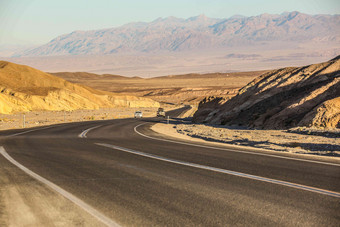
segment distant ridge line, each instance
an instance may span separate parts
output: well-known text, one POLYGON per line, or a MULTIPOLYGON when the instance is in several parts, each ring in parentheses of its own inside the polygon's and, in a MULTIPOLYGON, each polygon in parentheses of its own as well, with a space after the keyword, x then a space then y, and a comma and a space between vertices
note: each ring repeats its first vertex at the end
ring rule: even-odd
POLYGON ((122 53, 145 53, 178 52, 200 50, 208 50, 250 45, 255 46, 267 45, 274 42, 293 43, 298 43, 302 41, 309 41, 313 43, 324 42, 332 42, 339 43, 340 39, 340 15, 309 15, 295 11, 281 14, 264 14, 249 17, 237 16, 219 19, 213 18, 209 18, 203 15, 184 19, 172 17, 160 18, 148 23, 144 22, 129 23, 119 27, 105 29, 86 31, 77 31, 57 37, 48 43, 39 47, 14 54, 15 57, 26 56, 51 56, 74 55, 104 55, 122 53))

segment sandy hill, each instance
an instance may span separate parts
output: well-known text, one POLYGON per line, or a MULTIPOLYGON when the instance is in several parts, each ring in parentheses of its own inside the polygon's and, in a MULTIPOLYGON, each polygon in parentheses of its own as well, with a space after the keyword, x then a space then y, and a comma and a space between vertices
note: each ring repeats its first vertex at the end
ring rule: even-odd
POLYGON ((245 77, 254 76, 254 74, 263 73, 267 71, 257 71, 259 72, 250 71, 248 72, 240 72, 220 73, 210 73, 202 74, 194 73, 179 75, 172 75, 156 77, 151 78, 148 80, 167 79, 206 79, 225 78, 230 76, 235 77, 245 77))
POLYGON ((284 68, 268 72, 257 78, 247 85, 238 91, 237 95, 228 101, 224 101, 216 98, 206 99, 200 103, 199 109, 194 116, 194 122, 205 122, 215 124, 222 124, 244 126, 268 129, 285 129, 297 126, 306 126, 327 127, 331 128, 340 127, 340 56, 327 62, 301 67, 296 67, 284 68))
POLYGON ((238 89, 250 82, 251 80, 267 71, 255 71, 251 72, 212 73, 206 74, 194 74, 176 75, 148 78, 133 77, 133 78, 107 74, 101 75, 86 73, 52 73, 52 74, 63 78, 71 82, 78 83, 98 89, 126 95, 135 95, 143 97, 147 97, 160 102, 164 102, 178 104, 182 103, 191 104, 197 103, 205 97, 208 96, 216 96, 231 97, 235 95, 238 89))
POLYGON ((119 95, 113 93, 97 90, 81 85, 74 84, 63 79, 27 66, 12 63, 4 61, 0 61, 0 113, 8 114, 15 112, 37 110, 64 110, 87 109, 95 109, 107 107, 155 107, 160 104, 150 99, 119 95))
POLYGON ((109 74, 99 74, 84 72, 59 72, 55 73, 49 73, 56 76, 61 77, 66 80, 70 80, 74 81, 86 79, 93 79, 94 77, 99 80, 105 79, 118 80, 129 79, 129 78, 133 79, 137 77, 134 77, 134 78, 117 75, 109 74))

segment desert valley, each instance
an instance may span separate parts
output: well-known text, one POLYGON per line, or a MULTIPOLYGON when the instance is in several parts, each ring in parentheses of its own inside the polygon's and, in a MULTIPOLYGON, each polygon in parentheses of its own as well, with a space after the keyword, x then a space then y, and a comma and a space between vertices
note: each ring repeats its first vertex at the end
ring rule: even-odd
POLYGON ((129 77, 107 74, 101 75, 83 72, 64 72, 48 74, 32 68, 7 62, 1 62, 2 87, 0 108, 2 115, 0 125, 2 129, 23 128, 23 111, 27 112, 25 118, 25 126, 33 127, 37 126, 74 121, 101 120, 118 118, 133 117, 133 113, 138 110, 143 110, 145 116, 154 117, 159 106, 169 110, 188 105, 192 108, 179 116, 187 120, 185 125, 177 123, 160 131, 164 133, 169 132, 176 128, 177 136, 188 136, 225 143, 259 147, 273 150, 309 154, 318 154, 332 156, 340 156, 340 111, 339 94, 340 58, 336 57, 328 62, 301 67, 292 67, 275 70, 227 73, 191 74, 167 76, 150 78, 129 77), (298 142, 306 139, 311 142, 305 144, 298 142), (217 134, 212 133, 215 127, 219 128, 217 134), (317 141, 314 146, 312 141, 317 141))
MULTIPOLYGON (((0 44, 0 226, 339 226, 340 170, 340 14, 320 13, 309 14, 297 11, 277 13, 262 13, 252 16, 248 9, 266 7, 262 2, 255 5, 247 0, 248 16, 238 14, 216 17, 207 9, 213 6, 215 12, 227 11, 236 12, 237 2, 211 1, 208 6, 202 1, 172 2, 167 6, 150 7, 150 1, 137 1, 127 6, 125 1, 98 1, 98 6, 105 5, 100 11, 91 1, 76 4, 62 0, 52 4, 38 0, 22 12, 22 17, 37 24, 48 22, 44 32, 36 32, 47 37, 49 31, 55 37, 48 42, 24 45, 18 40, 38 38, 28 27, 19 31, 20 39, 13 41, 21 45, 0 44), (188 10, 196 7, 212 16, 201 15, 188 17, 168 16, 150 19, 159 10, 180 14, 182 8, 188 10), (107 20, 101 20, 105 15, 115 19, 115 26, 105 28, 107 20), (86 24, 85 30, 74 29, 77 23, 86 24), (143 22, 131 20, 140 16, 143 11, 143 22), (50 18, 45 12, 52 13, 50 18)), ((3 5, 6 10, 24 6, 15 1, 3 5)), ((326 0, 319 6, 328 4, 339 10, 339 4, 326 0)), ((5 38, 12 42, 8 29, 5 38)), ((22 23, 17 10, 18 26, 22 23)))

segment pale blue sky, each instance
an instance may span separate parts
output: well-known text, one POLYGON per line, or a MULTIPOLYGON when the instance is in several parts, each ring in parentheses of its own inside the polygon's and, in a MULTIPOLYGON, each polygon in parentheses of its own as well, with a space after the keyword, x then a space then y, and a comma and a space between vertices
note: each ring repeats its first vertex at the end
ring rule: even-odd
POLYGON ((106 28, 119 26, 131 22, 142 21, 149 22, 159 17, 173 16, 183 18, 204 14, 209 17, 220 18, 226 18, 236 14, 248 16, 258 15, 264 13, 278 14, 287 11, 298 11, 309 14, 340 14, 340 0, 223 0, 0 0, 0 46, 6 44, 43 44, 48 42, 57 36, 77 30, 86 30, 106 28))

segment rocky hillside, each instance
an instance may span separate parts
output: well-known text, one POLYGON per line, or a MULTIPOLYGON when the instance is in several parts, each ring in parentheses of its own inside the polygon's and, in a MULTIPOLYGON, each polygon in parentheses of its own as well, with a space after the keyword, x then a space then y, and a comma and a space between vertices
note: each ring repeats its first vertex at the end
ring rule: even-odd
POLYGON ((140 22, 127 24, 119 27, 99 30, 85 31, 75 31, 69 34, 63 35, 56 38, 44 45, 24 52, 17 53, 16 56, 42 56, 65 55, 97 55, 132 52, 151 53, 166 51, 189 51, 207 49, 218 49, 239 46, 252 45, 262 46, 275 42, 283 43, 301 43, 301 41, 320 42, 335 42, 338 46, 340 39, 339 33, 340 29, 340 15, 309 15, 298 12, 291 12, 278 15, 262 14, 257 16, 245 17, 240 16, 220 19, 209 18, 203 15, 186 19, 172 17, 164 18, 160 18, 149 23, 140 22))
POLYGON ((207 99, 200 103, 199 109, 194 116, 194 122, 205 122, 215 124, 245 126, 262 129, 285 129, 298 126, 308 126, 335 128, 340 128, 340 56, 339 56, 327 62, 296 68, 297 67, 284 68, 268 72, 257 78, 240 90, 236 96, 226 102, 216 99, 207 99))
POLYGON ((27 66, 16 64, 4 61, 0 61, 0 113, 10 114, 14 112, 37 110, 64 110, 87 109, 95 109, 107 107, 156 107, 160 104, 150 99, 131 96, 118 95, 113 93, 97 90, 84 86, 74 84, 63 79, 27 66))

